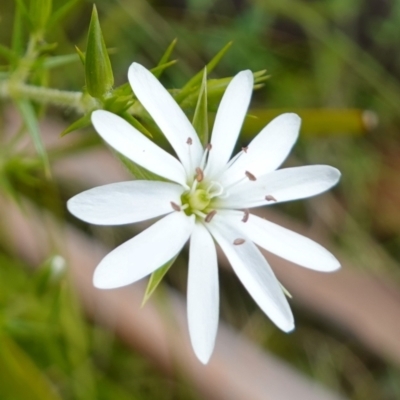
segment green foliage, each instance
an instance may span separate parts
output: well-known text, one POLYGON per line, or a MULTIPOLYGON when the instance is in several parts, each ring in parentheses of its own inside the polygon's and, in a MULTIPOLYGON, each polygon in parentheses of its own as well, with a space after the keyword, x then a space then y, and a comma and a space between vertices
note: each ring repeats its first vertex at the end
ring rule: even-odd
MULTIPOLYGON (((7 113, 0 130, 0 195, 20 204, 27 198, 65 221, 64 201, 82 187, 79 179, 47 181, 43 170, 49 170, 49 161, 64 160, 70 163, 99 146, 100 140, 89 131, 57 141, 54 149, 46 150, 40 135, 39 120, 43 115, 67 119, 70 125, 63 133, 90 126, 90 113, 97 108, 117 113, 158 144, 170 150, 158 128, 134 96, 126 78, 127 67, 134 60, 152 68, 152 73, 164 83, 192 121, 204 144, 221 97, 232 76, 244 68, 255 71, 255 89, 266 88, 255 93, 239 146, 247 144, 267 122, 282 112, 297 112, 303 119, 301 137, 290 163, 327 163, 339 167, 344 175, 332 208, 288 204, 280 207, 296 218, 317 224, 323 236, 333 235, 337 246, 356 265, 374 270, 398 286, 399 234, 398 191, 398 107, 400 96, 400 59, 396 34, 400 23, 400 8, 396 3, 371 14, 367 3, 338 0, 324 2, 251 0, 238 12, 211 1, 190 1, 186 9, 174 10, 172 3, 137 1, 134 8, 129 1, 101 1, 101 32, 96 10, 90 27, 86 54, 78 49, 84 47, 89 7, 79 0, 36 0, 0 1, 1 28, 0 35, 0 87, 1 107, 13 101, 24 125, 7 136, 4 129, 10 117, 7 113), (112 71, 102 31, 108 46, 115 48, 112 71), (381 121, 379 132, 374 130, 377 113, 381 121), (53 105, 51 109, 38 109, 42 103, 53 105), (26 137, 33 143, 34 151, 26 143, 26 137), (69 95, 82 87, 75 97, 69 95), (78 54, 71 54, 75 44, 78 54)), ((2 226, 0 240, 0 399, 61 398, 66 400, 191 399, 187 386, 164 378, 145 361, 125 347, 110 332, 86 322, 67 277, 54 277, 51 258, 36 272, 30 271, 20 255, 8 249, 7 227, 2 226)), ((254 340, 315 380, 354 400, 400 398, 399 371, 384 355, 374 355, 341 327, 333 328, 303 309, 296 309, 297 330, 290 336, 281 334, 259 313, 235 279, 222 271, 221 300, 223 317, 254 340)), ((151 276, 145 300, 152 294, 163 277, 184 293, 187 275, 178 262, 165 278, 169 265, 165 265, 151 276)), ((120 156, 116 155, 137 179, 162 179, 120 156)), ((115 235, 90 227, 90 234, 115 246, 115 235)), ((132 233, 128 227, 124 234, 130 237, 132 233)))
POLYGON ((152 273, 149 279, 146 289, 144 297, 142 303, 142 307, 147 302, 155 291, 156 289, 162 281, 164 277, 176 260, 177 256, 176 256, 171 260, 169 261, 165 264, 152 273))
POLYGON ((207 90, 207 69, 205 68, 203 73, 203 77, 200 89, 197 103, 192 123, 204 147, 206 146, 209 140, 208 119, 208 113, 207 90))
POLYGON ((93 6, 93 9, 88 33, 87 48, 85 58, 85 67, 86 89, 90 95, 97 98, 101 98, 107 94, 111 89, 114 83, 114 79, 111 64, 100 26, 96 6, 93 6))
POLYGON ((34 31, 38 31, 43 32, 48 22, 52 9, 52 0, 30 0, 29 16, 33 26, 34 31))

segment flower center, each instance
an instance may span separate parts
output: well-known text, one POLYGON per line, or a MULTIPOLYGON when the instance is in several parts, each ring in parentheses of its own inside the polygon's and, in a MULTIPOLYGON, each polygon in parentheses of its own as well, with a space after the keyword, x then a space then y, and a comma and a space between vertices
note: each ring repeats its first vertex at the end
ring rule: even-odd
POLYGON ((202 189, 197 189, 191 194, 189 194, 188 199, 188 206, 194 210, 202 211, 210 204, 211 198, 207 191, 202 189))

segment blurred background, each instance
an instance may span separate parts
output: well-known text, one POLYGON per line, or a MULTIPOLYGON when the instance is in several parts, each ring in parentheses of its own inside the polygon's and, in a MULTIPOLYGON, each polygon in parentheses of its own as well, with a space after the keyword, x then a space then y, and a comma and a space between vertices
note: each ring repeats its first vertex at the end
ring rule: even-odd
MULTIPOLYGON (((161 81, 168 87, 181 87, 231 40, 233 44, 210 77, 215 78, 231 76, 244 69, 266 70, 270 78, 254 94, 239 146, 246 145, 272 117, 286 111, 296 112, 304 119, 300 139, 285 165, 326 164, 340 168, 343 178, 336 189, 315 199, 275 206, 259 211, 261 215, 308 236, 330 249, 342 261, 342 271, 332 274, 314 273, 266 253, 266 257, 293 297, 290 301, 296 320, 296 330, 288 336, 277 329, 254 303, 221 257, 221 324, 215 354, 206 368, 196 360, 188 343, 184 305, 187 271, 187 254, 183 253, 149 303, 140 308, 145 282, 109 292, 92 289, 91 278, 94 267, 104 254, 137 232, 141 227, 97 228, 80 222, 66 213, 65 200, 87 188, 131 177, 88 127, 60 138, 60 133, 78 117, 72 111, 48 107, 36 111, 41 116, 40 133, 50 161, 51 178, 42 168, 18 111, 10 101, 0 102, 0 400, 34 399, 118 400, 133 399, 308 399, 400 400, 400 54, 397 49, 400 35, 400 2, 392 0, 158 0, 100 0, 96 3, 117 86, 126 82, 127 67, 135 60, 150 68, 157 64, 171 40, 178 39, 172 58, 179 62, 165 71, 161 81)), ((45 35, 49 43, 58 43, 48 51, 53 57, 75 53, 75 45, 85 50, 92 3, 84 0, 68 1, 68 12, 45 35)), ((37 83, 65 90, 82 90, 85 72, 77 57, 67 64, 53 64, 37 83)), ((0 3, 0 43, 8 47, 13 40, 16 1, 6 0, 0 3)), ((0 73, 7 72, 5 56, 0 50, 0 73)), ((67 2, 54 0, 55 11, 67 2)))

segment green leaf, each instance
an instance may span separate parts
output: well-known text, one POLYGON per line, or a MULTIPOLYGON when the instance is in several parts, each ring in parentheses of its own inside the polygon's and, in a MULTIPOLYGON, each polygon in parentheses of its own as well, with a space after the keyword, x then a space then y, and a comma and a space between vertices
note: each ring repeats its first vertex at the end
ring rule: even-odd
POLYGON ((136 164, 129 159, 125 157, 119 153, 115 153, 129 171, 136 179, 141 180, 165 181, 166 181, 164 178, 159 176, 136 164))
POLYGON ((162 266, 152 273, 148 282, 145 293, 142 303, 142 306, 144 306, 156 289, 160 283, 167 272, 174 263, 177 257, 176 255, 175 257, 162 266))
MULTIPOLYGON (((184 85, 180 92, 176 97, 176 101, 179 103, 181 100, 189 94, 193 87, 199 85, 202 80, 203 76, 203 71, 200 71, 184 85)), ((208 76, 218 64, 223 57, 232 45, 232 42, 230 42, 222 48, 206 66, 208 76)))
POLYGON ((205 67, 203 73, 203 78, 199 93, 198 99, 192 123, 198 135, 200 140, 204 147, 207 145, 209 139, 208 124, 208 115, 207 92, 207 70, 205 67))
POLYGON ((84 52, 82 52, 76 45, 75 48, 80 59, 83 66, 85 66, 85 57, 86 57, 84 52))
POLYGON ((61 400, 51 383, 47 380, 40 370, 22 349, 9 337, 3 334, 0 338, 0 362, 2 366, 0 370, 1 392, 5 399, 19 399, 42 400, 61 400))
MULTIPOLYGON (((12 40, 11 49, 13 53, 17 55, 17 57, 22 56, 24 51, 24 33, 23 29, 24 25, 23 16, 23 6, 24 8, 23 2, 21 5, 21 1, 16 1, 16 5, 14 19, 12 36, 12 40)), ((12 66, 15 68, 17 64, 18 60, 14 60, 12 66)))
POLYGON ((34 109, 33 105, 27 100, 23 99, 18 99, 20 100, 16 100, 16 104, 27 128, 27 129, 31 136, 33 143, 38 154, 43 164, 47 176, 50 176, 50 167, 48 158, 47 153, 43 144, 41 137, 37 119, 34 109))
POLYGON ((133 126, 142 133, 150 138, 153 138, 153 136, 137 119, 127 112, 123 113, 122 112, 122 117, 128 121, 133 126))
MULTIPOLYGON (((157 67, 161 66, 167 63, 175 47, 177 42, 177 38, 175 38, 168 47, 158 63, 157 67)), ((158 71, 156 71, 152 70, 153 74, 158 78, 160 78, 161 75, 165 68, 162 69, 158 71)))
POLYGON ((177 63, 177 60, 172 60, 163 64, 160 64, 150 70, 157 78, 161 75, 164 70, 177 63))
POLYGON ((51 28, 63 18, 72 8, 80 2, 80 0, 69 0, 54 12, 50 18, 48 26, 51 28))
POLYGON ((43 32, 46 26, 52 11, 52 0, 30 0, 30 5, 29 16, 35 30, 38 31, 43 32))
POLYGON ((41 67, 45 69, 51 69, 67 65, 79 61, 80 57, 78 54, 66 54, 68 55, 64 55, 48 57, 42 62, 41 67))
POLYGON ((73 131, 87 127, 91 125, 90 113, 80 118, 69 126, 62 132, 60 136, 62 137, 73 131))
POLYGON ((96 6, 93 6, 92 15, 89 28, 88 37, 87 48, 85 60, 85 67, 86 87, 89 94, 94 97, 99 98, 103 97, 108 92, 111 90, 114 83, 114 79, 111 64, 105 43, 102 34, 97 11, 96 6))

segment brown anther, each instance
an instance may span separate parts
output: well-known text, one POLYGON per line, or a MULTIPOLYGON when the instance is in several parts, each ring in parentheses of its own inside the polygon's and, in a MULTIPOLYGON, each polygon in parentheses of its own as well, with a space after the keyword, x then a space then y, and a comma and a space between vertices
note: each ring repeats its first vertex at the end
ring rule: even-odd
POLYGON ((192 145, 193 141, 192 142, 192 138, 188 137, 187 141, 185 142, 189 145, 192 145))
POLYGON ((205 218, 205 222, 209 223, 213 218, 216 215, 217 211, 215 210, 213 210, 207 214, 205 218))
POLYGON ((249 171, 245 171, 245 174, 250 181, 256 181, 256 177, 251 173, 249 171))
POLYGON ((245 241, 245 240, 241 238, 238 238, 234 240, 233 244, 236 245, 240 245, 246 242, 245 241))
POLYGON ((196 179, 199 183, 200 182, 204 179, 204 175, 203 170, 199 167, 198 166, 195 170, 196 174, 196 179))
POLYGON ((212 144, 210 143, 208 143, 206 147, 206 148, 209 152, 212 148, 212 144))
POLYGON ((269 201, 273 201, 276 202, 277 200, 271 195, 267 195, 266 197, 265 195, 265 200, 269 201))
POLYGON ((249 218, 249 214, 250 214, 248 209, 245 209, 244 211, 243 209, 244 215, 242 219, 242 222, 246 223, 247 222, 249 218))
POLYGON ((244 146, 246 147, 242 147, 242 151, 245 153, 247 153, 248 147, 249 146, 244 146))
POLYGON ((177 204, 171 201, 170 203, 174 211, 181 211, 181 207, 177 204))

